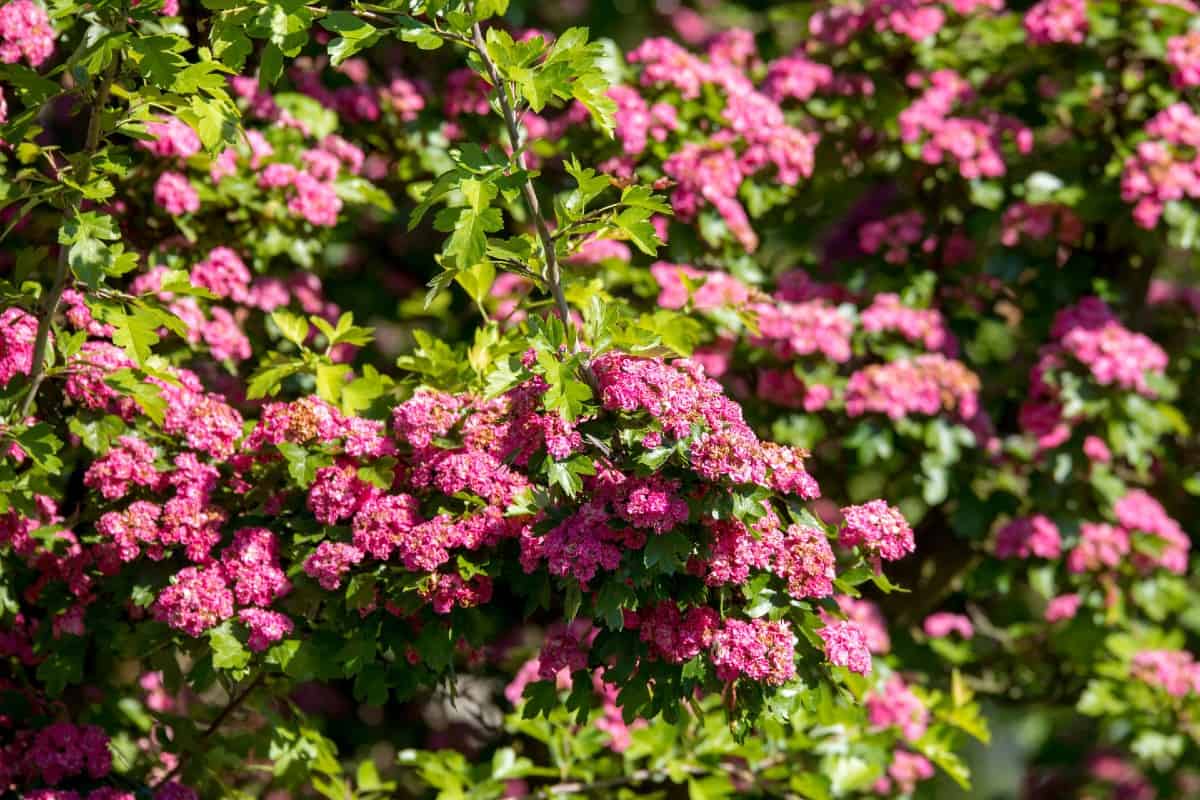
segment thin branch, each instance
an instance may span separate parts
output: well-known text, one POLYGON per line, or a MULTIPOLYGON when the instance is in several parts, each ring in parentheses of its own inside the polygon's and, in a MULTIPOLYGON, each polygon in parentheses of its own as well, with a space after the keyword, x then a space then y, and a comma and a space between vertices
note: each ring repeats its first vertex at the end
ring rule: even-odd
MULTIPOLYGON (((565 325, 569 325, 569 309, 561 284, 561 272, 549 227, 541 211, 539 200, 531 178, 527 177, 522 185, 522 192, 527 208, 534 223, 542 246, 546 269, 546 280, 565 325)), ((497 92, 499 103, 517 165, 523 171, 525 167, 521 130, 509 94, 507 84, 501 77, 495 64, 488 52, 486 43, 480 23, 473 25, 473 44, 497 92)))
MULTIPOLYGON (((260 672, 241 693, 234 697, 221 711, 206 730, 198 736, 195 744, 200 744, 212 736, 236 709, 240 707, 258 687, 262 684, 266 677, 266 672, 260 672)), ((188 751, 180 754, 179 760, 173 768, 156 783, 155 788, 161 787, 171 780, 183 770, 192 751, 188 751)))
MULTIPOLYGON (((21 407, 20 416, 22 420, 28 417, 33 408, 37 393, 45 377, 45 360, 51 324, 66 284, 69 268, 68 246, 60 244, 54 281, 48 294, 44 297, 33 348, 30 377, 30 385, 21 407)), ((91 109, 83 153, 85 157, 80 165, 75 181, 80 186, 86 184, 91 172, 91 157, 99 148, 103 111, 108 102, 118 69, 120 56, 115 52, 103 75, 91 109)), ((78 200, 70 213, 76 217, 81 209, 78 200)), ((116 31, 120 32, 124 27, 123 17, 116 31)))

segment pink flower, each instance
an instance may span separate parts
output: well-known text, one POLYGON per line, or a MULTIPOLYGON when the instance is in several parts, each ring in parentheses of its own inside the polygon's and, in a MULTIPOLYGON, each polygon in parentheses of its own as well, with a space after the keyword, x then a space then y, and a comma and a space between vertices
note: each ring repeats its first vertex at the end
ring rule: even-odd
POLYGON ((36 318, 16 306, 10 306, 0 313, 0 386, 4 386, 17 374, 29 374, 32 366, 34 345, 38 323, 36 318))
POLYGON ((900 676, 892 675, 878 693, 869 694, 866 699, 866 706, 871 725, 882 728, 894 726, 900 729, 902 736, 909 741, 915 741, 923 735, 929 724, 929 713, 925 706, 908 687, 900 676))
POLYGON ((1175 70, 1172 76, 1173 81, 1177 87, 1183 88, 1200 85, 1200 31, 1190 31, 1189 33, 1171 37, 1167 42, 1167 61, 1175 70))
POLYGON ((1086 457, 1097 463, 1106 464, 1111 461, 1112 454, 1104 440, 1096 436, 1087 436, 1083 443, 1083 452, 1086 457))
POLYGON ((847 621, 831 621, 816 631, 824 642, 826 659, 832 664, 843 667, 860 674, 867 674, 871 669, 871 655, 863 629, 853 622, 847 621))
POLYGON ((1123 528, 1104 523, 1083 522, 1080 531, 1080 541, 1068 556, 1067 564, 1071 572, 1079 573, 1117 567, 1130 550, 1130 540, 1128 532, 1123 528))
POLYGON ((974 629, 970 619, 963 615, 946 612, 938 612, 926 617, 923 623, 923 629, 927 636, 934 638, 944 638, 955 632, 966 640, 974 636, 974 629))
POLYGON ((1192 694, 1200 694, 1200 665, 1189 652, 1180 650, 1145 650, 1134 655, 1131 666, 1131 672, 1134 677, 1150 685, 1159 687, 1174 697, 1182 697, 1192 694))
POLYGON ((294 183, 297 193, 288 201, 288 208, 292 213, 304 218, 313 225, 329 227, 336 224, 338 214, 342 207, 342 202, 332 187, 314 177, 307 172, 301 171, 296 175, 294 183))
POLYGON ((718 679, 732 681, 742 677, 774 686, 783 685, 795 676, 794 654, 795 638, 787 621, 768 621, 760 618, 747 621, 728 619, 713 635, 711 655, 718 679))
POLYGON ((1024 24, 1031 43, 1041 45, 1059 43, 1082 44, 1088 31, 1087 9, 1085 0, 1041 0, 1025 14, 1024 24))
POLYGON ((95 725, 77 725, 67 722, 57 722, 38 730, 24 755, 25 770, 30 776, 53 786, 68 778, 86 775, 94 781, 103 778, 111 772, 112 760, 108 736, 103 729, 95 725))
POLYGON ((995 553, 998 558, 1020 558, 1027 559, 1035 556, 1040 558, 1057 559, 1061 554, 1061 538, 1057 526, 1048 518, 1040 514, 1019 518, 1008 523, 997 532, 995 553))
POLYGON ((175 576, 172 583, 160 593, 152 608, 152 612, 155 618, 195 638, 232 616, 234 611, 234 597, 227 584, 220 566, 215 564, 204 568, 186 567, 175 576))
POLYGON ((294 627, 293 621, 284 614, 259 608, 248 608, 240 611, 238 615, 239 620, 249 628, 250 634, 247 645, 252 652, 259 652, 265 650, 291 633, 294 627))
POLYGON ((229 298, 239 303, 244 303, 248 300, 251 273, 237 253, 228 247, 218 246, 210 251, 207 257, 192 267, 190 277, 193 284, 207 289, 220 298, 229 298))
POLYGON ((154 190, 154 199, 156 203, 171 215, 176 216, 196 212, 200 206, 199 196, 186 177, 180 173, 169 171, 163 173, 156 182, 154 190))
POLYGON ((242 605, 268 606, 274 601, 290 592, 291 584, 280 566, 278 541, 274 534, 263 528, 242 528, 235 533, 233 543, 221 552, 221 562, 228 580, 232 582, 237 602, 242 605))
POLYGON ((360 563, 364 555, 361 550, 349 544, 326 541, 320 543, 317 548, 305 561, 303 567, 306 574, 318 581, 322 588, 331 591, 337 590, 345 573, 354 565, 360 563))
POLYGON ((130 436, 121 436, 116 445, 89 467, 84 477, 85 486, 98 490, 105 499, 111 500, 120 499, 128 493, 131 485, 150 487, 159 487, 162 482, 154 464, 156 457, 154 449, 140 439, 130 436))
POLYGON ((155 138, 149 141, 138 141, 138 146, 161 158, 170 158, 186 160, 200 151, 201 143, 197 134, 189 125, 173 116, 168 116, 159 121, 145 123, 146 131, 155 138))
POLYGON ((650 646, 653 655, 671 663, 682 663, 691 659, 711 645, 714 632, 719 624, 719 616, 715 609, 703 606, 689 609, 685 615, 681 614, 675 602, 666 601, 639 612, 637 622, 640 638, 650 646))
POLYGON ((31 67, 37 67, 50 58, 54 51, 55 31, 44 8, 32 0, 11 0, 0 7, 0 63, 13 64, 24 58, 31 67))
POLYGON ((861 547, 866 553, 887 560, 900 560, 915 550, 915 543, 912 530, 900 511, 881 500, 874 500, 862 505, 845 507, 840 509, 845 521, 838 540, 845 547, 861 547))
POLYGON ((1050 623, 1071 619, 1075 617, 1081 604, 1082 597, 1077 594, 1066 594, 1054 598, 1050 601, 1044 613, 1045 620, 1050 623))

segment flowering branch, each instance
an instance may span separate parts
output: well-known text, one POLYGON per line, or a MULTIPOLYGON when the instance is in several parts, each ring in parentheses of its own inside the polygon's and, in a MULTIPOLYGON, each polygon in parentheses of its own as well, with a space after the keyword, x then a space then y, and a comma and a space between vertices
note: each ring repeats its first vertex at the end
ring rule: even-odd
MULTIPOLYGON (((45 378, 45 359, 51 325, 64 289, 69 271, 69 246, 60 243, 53 286, 43 301, 33 348, 29 389, 22 403, 20 418, 27 418, 31 412, 39 389, 45 378)), ((83 153, 85 157, 80 164, 76 183, 81 186, 87 183, 91 169, 91 158, 99 148, 103 110, 108 101, 120 64, 120 51, 115 51, 111 61, 102 77, 91 107, 83 153)), ((80 204, 78 200, 72 206, 70 213, 64 222, 80 214, 80 204)), ((123 20, 117 29, 118 34, 124 27, 123 20)))

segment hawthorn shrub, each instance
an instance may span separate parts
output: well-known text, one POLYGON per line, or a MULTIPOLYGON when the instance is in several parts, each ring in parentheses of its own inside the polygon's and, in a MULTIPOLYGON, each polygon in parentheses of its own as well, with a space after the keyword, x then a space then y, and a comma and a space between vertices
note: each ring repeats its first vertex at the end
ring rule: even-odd
POLYGON ((843 798, 869 796, 1200 797, 1200 590, 1189 537, 1200 493, 1197 238, 1200 234, 1200 9, 1190 0, 830 0, 769 4, 542 4, 479 0, 306 3, 302 0, 0 0, 0 293, 0 796, 38 798, 691 796, 843 798))

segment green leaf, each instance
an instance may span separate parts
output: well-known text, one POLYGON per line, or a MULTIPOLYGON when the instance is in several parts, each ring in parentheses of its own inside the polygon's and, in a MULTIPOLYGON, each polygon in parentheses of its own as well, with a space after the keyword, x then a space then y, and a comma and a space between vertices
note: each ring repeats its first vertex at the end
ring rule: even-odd
POLYGON ((270 318, 279 329, 285 338, 299 346, 303 346, 308 336, 310 328, 308 320, 302 316, 283 309, 278 309, 270 314, 270 318))
POLYGON ((251 654, 233 632, 231 623, 227 621, 219 626, 209 630, 207 634, 212 650, 214 667, 221 669, 243 669, 249 662, 251 654))
POLYGON ((14 434, 14 438, 24 452, 42 469, 52 474, 60 474, 62 466, 62 462, 57 453, 63 449, 63 442, 54 434, 53 429, 48 423, 40 422, 32 426, 19 430, 14 434))

